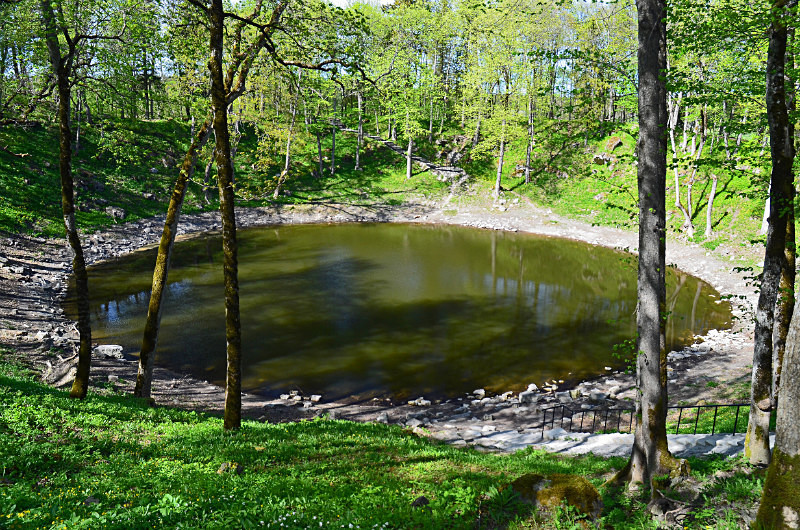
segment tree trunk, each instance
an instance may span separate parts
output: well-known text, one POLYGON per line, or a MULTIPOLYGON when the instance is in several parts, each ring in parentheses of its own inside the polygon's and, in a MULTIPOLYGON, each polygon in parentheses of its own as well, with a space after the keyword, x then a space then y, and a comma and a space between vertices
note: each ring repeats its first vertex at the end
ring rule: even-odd
MULTIPOLYGON (((771 22, 767 61, 767 80, 766 101, 772 164, 770 187, 770 211, 763 271, 756 315, 750 412, 744 452, 751 464, 762 465, 768 464, 770 459, 769 436, 769 418, 774 405, 772 393, 772 369, 774 312, 781 274, 784 267, 788 211, 791 201, 792 166, 794 157, 792 132, 789 124, 784 77, 787 40, 787 29, 784 21, 775 16, 771 22)), ((779 0, 772 7, 774 16, 785 9, 785 3, 779 0)))
MULTIPOLYGON (((788 189, 790 193, 788 213, 783 267, 781 272, 780 289, 776 312, 776 321, 773 336, 773 370, 772 393, 775 401, 779 400, 779 390, 788 333, 795 306, 796 252, 795 221, 795 199, 796 191, 793 177, 788 189)), ((796 111, 796 91, 793 83, 790 83, 786 91, 787 110, 790 115, 796 111)), ((789 49, 794 50, 795 40, 795 28, 788 28, 787 45, 789 49)), ((791 72, 795 67, 795 53, 787 51, 786 66, 791 72)), ((794 139, 795 129, 794 124, 790 119, 789 124, 789 136, 794 139)))
POLYGON ((637 385, 639 392, 636 402, 636 425, 632 452, 628 465, 616 476, 633 484, 645 484, 650 486, 652 494, 656 496, 655 477, 675 471, 679 466, 668 450, 666 431, 667 395, 667 367, 664 335, 666 299, 665 276, 665 248, 666 226, 665 216, 666 158, 667 145, 664 127, 667 123, 666 90, 663 74, 666 69, 666 0, 637 0, 639 45, 638 52, 639 76, 638 98, 640 132, 638 176, 639 202, 639 245, 637 330, 638 334, 637 385))
POLYGON ((530 93, 528 104, 528 140, 526 148, 525 177, 525 183, 528 184, 531 182, 531 162, 532 150, 534 142, 534 106, 533 95, 530 93))
POLYGON ((273 195, 273 199, 277 199, 279 197, 282 186, 288 176, 290 161, 291 146, 296 119, 298 99, 299 94, 296 94, 291 107, 291 121, 287 139, 285 155, 285 162, 284 167, 278 179, 273 195))
POLYGON ((210 47, 211 57, 208 64, 211 75, 211 100, 216 141, 216 160, 220 201, 220 211, 222 224, 224 281, 225 287, 225 307, 227 367, 225 405, 223 420, 224 430, 236 430, 241 426, 241 327, 239 305, 238 262, 238 249, 234 208, 233 167, 230 152, 231 147, 228 127, 227 96, 223 79, 223 62, 224 12, 222 0, 212 0, 208 13, 210 28, 210 47))
POLYGON ((412 176, 412 153, 413 141, 410 137, 408 140, 407 152, 407 156, 406 179, 410 179, 412 176))
POLYGON ((320 131, 315 133, 317 146, 318 156, 318 178, 322 178, 323 174, 323 157, 322 152, 321 135, 320 131))
MULTIPOLYGON (((777 402, 784 362, 786 343, 791 320, 793 316, 795 305, 795 292, 794 288, 796 272, 796 248, 794 208, 790 208, 788 214, 785 249, 785 259, 782 267, 778 299, 776 309, 775 323, 773 335, 773 362, 772 393, 775 401, 777 402)), ((794 186, 792 186, 792 193, 794 196, 794 186)))
POLYGON ((213 148, 211 154, 211 155, 206 165, 204 173, 204 199, 206 204, 211 204, 211 191, 210 186, 211 176, 215 155, 213 148))
POLYGON ((334 175, 335 171, 335 160, 336 138, 336 128, 332 126, 331 131, 331 143, 332 141, 331 149, 331 153, 330 174, 334 175))
MULTIPOLYGON (((171 196, 159 246, 153 276, 151 292, 139 358, 139 365, 134 393, 136 397, 150 398, 152 375, 162 313, 163 293, 168 281, 168 274, 180 215, 188 183, 194 171, 199 151, 208 140, 211 129, 211 121, 205 121, 198 131, 189 149, 185 155, 171 196)), ((211 163, 210 161, 206 173, 208 173, 211 163)))
POLYGON ((496 176, 496 180, 493 192, 493 197, 498 198, 500 194, 502 173, 504 161, 505 149, 505 138, 506 124, 507 122, 504 116, 501 129, 500 150, 499 154, 497 171, 496 176))
POLYGON ((45 38, 49 59, 53 72, 56 77, 59 102, 58 114, 60 139, 59 146, 59 169, 61 188, 61 201, 66 235, 73 254, 72 266, 76 281, 76 293, 78 313, 79 348, 77 372, 70 391, 70 398, 84 399, 87 395, 92 351, 88 280, 83 252, 75 218, 74 185, 71 169, 71 159, 72 155, 70 123, 70 71, 74 49, 70 49, 67 55, 63 58, 58 38, 59 31, 52 3, 48 0, 42 0, 40 4, 45 31, 45 38))
POLYGON ((357 92, 358 116, 357 144, 355 160, 355 170, 359 171, 362 169, 360 165, 360 157, 363 141, 363 96, 360 87, 357 92))
POLYGON ((480 132, 481 124, 482 113, 479 111, 477 118, 477 120, 474 134, 472 142, 472 147, 474 148, 478 144, 480 136, 480 132))
POLYGON ((775 445, 763 489, 761 501, 754 528, 797 528, 800 517, 800 497, 797 493, 797 488, 800 483, 800 312, 795 312, 792 319, 786 347, 784 376, 780 389, 780 398, 777 405, 775 445))
POLYGON ((718 182, 718 178, 716 174, 711 174, 712 183, 712 187, 709 195, 706 214, 706 225, 705 236, 708 240, 713 236, 712 217, 713 206, 715 198, 718 182))

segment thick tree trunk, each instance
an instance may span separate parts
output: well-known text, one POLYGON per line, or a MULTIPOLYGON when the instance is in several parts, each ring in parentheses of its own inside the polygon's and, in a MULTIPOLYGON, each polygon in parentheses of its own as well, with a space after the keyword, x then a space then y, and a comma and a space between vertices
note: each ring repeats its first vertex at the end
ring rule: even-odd
POLYGON ((225 309, 227 369, 225 403, 223 422, 225 431, 239 429, 241 425, 241 328, 239 304, 238 265, 238 250, 234 204, 233 173, 227 111, 228 103, 223 77, 224 10, 222 0, 212 0, 208 14, 210 26, 210 47, 211 57, 208 64, 211 75, 211 100, 216 141, 216 160, 220 198, 220 210, 222 225, 223 249, 223 262, 225 293, 225 309))
POLYGON ((60 140, 59 145, 59 169, 61 188, 61 199, 66 235, 73 254, 72 266, 76 281, 76 291, 78 314, 79 348, 77 372, 70 391, 70 397, 81 399, 87 397, 92 350, 88 279, 83 252, 75 218, 74 185, 71 169, 71 159, 72 155, 70 123, 70 82, 69 78, 74 50, 70 50, 64 58, 59 43, 57 22, 52 3, 47 0, 42 0, 40 4, 45 31, 45 39, 51 66, 57 81, 59 104, 58 112, 60 140))
MULTIPOLYGON (((783 370, 786 342, 795 306, 795 292, 794 288, 796 273, 796 248, 794 208, 790 208, 788 214, 785 249, 784 251, 785 259, 782 267, 778 299, 777 303, 773 336, 773 368, 772 386, 773 402, 778 400, 781 375, 783 370)), ((794 185, 791 190, 794 195, 794 185)), ((794 196, 791 202, 794 203, 794 196)))
POLYGON ((775 446, 763 489, 761 501, 754 528, 797 528, 800 520, 800 495, 796 492, 800 481, 800 312, 795 312, 792 319, 786 347, 784 376, 780 388, 780 398, 777 405, 775 446))
POLYGON ((160 328, 163 294, 168 281, 168 274, 180 215, 188 183, 194 171, 199 151, 208 140, 211 128, 211 121, 205 121, 198 131, 189 149, 185 155, 171 196, 159 246, 153 276, 151 292, 139 358, 139 364, 134 396, 148 398, 151 394, 152 373, 160 328))
POLYGON ((785 10, 785 3, 780 0, 773 5, 773 18, 770 30, 767 63, 767 80, 766 101, 772 164, 770 187, 770 211, 763 272, 756 314, 750 412, 744 453, 752 464, 761 465, 768 464, 770 459, 769 434, 769 422, 774 403, 772 392, 773 369, 772 371, 774 313, 781 274, 784 264, 788 210, 791 204, 792 167, 794 156, 793 140, 789 123, 784 79, 787 33, 785 22, 776 15, 785 10))
MULTIPOLYGON (((788 189, 790 193, 787 223, 785 249, 784 253, 785 257, 781 273, 780 290, 776 310, 776 321, 773 334, 773 374, 772 391, 774 401, 778 401, 780 382, 785 354, 786 342, 795 306, 796 252, 795 213, 795 201, 796 191, 793 177, 788 189)), ((790 83, 786 90, 787 111, 791 116, 796 110, 796 91, 793 83, 790 83)), ((788 49, 794 50, 795 40, 795 28, 788 28, 787 43, 788 49)), ((795 53, 787 51, 786 66, 791 72, 795 67, 795 53)), ((789 135, 794 140, 795 130, 794 124, 790 119, 789 124, 789 135)))
POLYGON ((618 475, 617 479, 625 479, 633 484, 644 484, 650 486, 652 494, 656 495, 656 488, 652 481, 659 475, 669 474, 678 468, 678 463, 668 451, 666 431, 667 393, 665 340, 664 335, 666 314, 665 261, 666 222, 665 217, 666 160, 667 142, 664 128, 667 124, 666 91, 664 76, 666 68, 666 0, 637 0, 639 45, 638 52, 639 75, 638 102, 640 123, 638 178, 639 200, 639 246, 637 330, 638 334, 637 381, 639 396, 636 402, 636 426, 631 457, 627 466, 618 475))

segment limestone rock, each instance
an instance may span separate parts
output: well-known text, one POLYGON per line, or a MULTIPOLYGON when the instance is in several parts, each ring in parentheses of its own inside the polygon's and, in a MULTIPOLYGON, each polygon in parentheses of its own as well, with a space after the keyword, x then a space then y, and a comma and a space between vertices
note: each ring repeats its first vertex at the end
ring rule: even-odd
POLYGON ((241 464, 234 462, 224 462, 220 467, 217 472, 219 474, 230 473, 234 473, 238 475, 243 474, 244 470, 243 466, 241 464))
POLYGON ((610 153, 614 151, 618 147, 623 145, 621 138, 617 136, 613 136, 609 138, 606 144, 606 151, 610 153))
POLYGON ((602 509, 602 503, 598 491, 586 478, 574 475, 554 474, 547 476, 536 474, 526 474, 513 481, 511 486, 515 492, 519 494, 521 501, 548 510, 556 508, 564 503, 576 508, 580 512, 591 517, 597 517, 602 509))
POLYGON ((119 220, 123 220, 126 216, 126 211, 119 207, 111 206, 105 207, 105 213, 111 217, 115 221, 119 220))
POLYGON ((99 345, 93 349, 93 354, 99 357, 110 359, 112 358, 117 359, 122 359, 123 357, 122 350, 123 352, 123 347, 119 345, 99 345))
POLYGON ((544 431, 543 435, 543 439, 548 440, 555 440, 559 438, 568 434, 564 429, 558 427, 553 429, 544 431))

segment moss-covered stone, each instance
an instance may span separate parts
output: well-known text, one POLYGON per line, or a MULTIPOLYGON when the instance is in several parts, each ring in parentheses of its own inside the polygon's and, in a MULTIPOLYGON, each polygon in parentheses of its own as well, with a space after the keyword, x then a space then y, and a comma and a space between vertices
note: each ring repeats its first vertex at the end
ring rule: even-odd
POLYGON ((584 477, 574 475, 554 474, 547 476, 536 474, 527 474, 516 479, 511 485, 514 491, 518 493, 522 502, 532 504, 538 508, 553 509, 564 503, 575 508, 583 514, 593 517, 598 516, 602 509, 602 503, 597 489, 584 477))
POLYGON ((782 528, 795 529, 800 528, 800 455, 790 456, 776 448, 773 453, 766 479, 761 503, 754 528, 782 528))

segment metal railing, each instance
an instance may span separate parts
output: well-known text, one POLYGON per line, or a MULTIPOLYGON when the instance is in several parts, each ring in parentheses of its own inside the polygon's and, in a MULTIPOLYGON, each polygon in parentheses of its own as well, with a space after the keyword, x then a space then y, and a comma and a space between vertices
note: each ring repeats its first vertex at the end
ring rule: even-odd
MULTIPOLYGON (((542 432, 543 436, 549 424, 550 429, 556 428, 556 422, 563 429, 573 432, 587 432, 591 433, 604 432, 632 433, 634 426, 633 420, 635 413, 634 409, 618 408, 574 410, 563 404, 549 408, 543 409, 542 432)), ((702 434, 731 433, 736 435, 740 415, 744 421, 748 417, 750 404, 744 403, 730 404, 676 406, 668 407, 668 430, 672 431, 669 419, 677 410, 677 420, 674 425, 675 429, 675 434, 679 434, 681 426, 686 426, 684 419, 688 418, 689 425, 694 422, 692 434, 697 434, 700 417, 703 409, 707 410, 706 415, 713 411, 711 432, 702 434), (735 409, 732 430, 718 430, 718 420, 720 416, 720 409, 735 409), (684 415, 685 410, 696 410, 695 414, 684 415), (747 414, 739 414, 742 408, 749 409, 747 414)))

